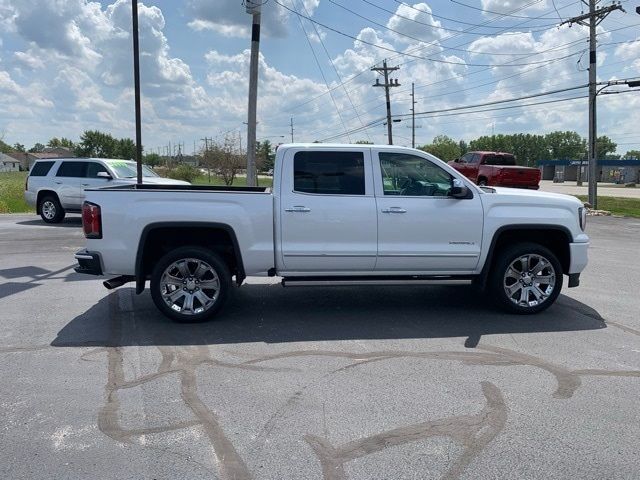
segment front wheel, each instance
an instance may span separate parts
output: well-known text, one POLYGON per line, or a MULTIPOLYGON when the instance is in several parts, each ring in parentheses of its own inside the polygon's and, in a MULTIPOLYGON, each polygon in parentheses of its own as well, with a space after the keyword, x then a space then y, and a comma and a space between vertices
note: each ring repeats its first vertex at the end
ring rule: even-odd
POLYGON ((541 312, 553 304, 561 291, 563 280, 562 268, 558 259, 549 249, 541 245, 533 243, 520 243, 508 248, 498 257, 490 276, 490 290, 494 299, 499 306, 512 313, 525 314, 531 314, 541 312))
POLYGON ((156 307, 165 315, 178 323, 196 323, 205 321, 211 318, 220 310, 227 298, 231 287, 231 276, 227 264, 216 254, 206 249, 199 247, 181 247, 166 254, 157 263, 152 273, 151 280, 151 294, 156 307))

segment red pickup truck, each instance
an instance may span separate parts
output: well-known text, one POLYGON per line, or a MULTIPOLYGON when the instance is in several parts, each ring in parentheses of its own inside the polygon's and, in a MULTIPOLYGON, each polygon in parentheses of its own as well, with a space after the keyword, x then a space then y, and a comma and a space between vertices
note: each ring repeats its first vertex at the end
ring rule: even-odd
POLYGON ((538 189, 541 176, 540 169, 517 166, 514 155, 509 153, 481 151, 467 153, 460 158, 447 163, 478 185, 511 187, 518 188, 538 189))

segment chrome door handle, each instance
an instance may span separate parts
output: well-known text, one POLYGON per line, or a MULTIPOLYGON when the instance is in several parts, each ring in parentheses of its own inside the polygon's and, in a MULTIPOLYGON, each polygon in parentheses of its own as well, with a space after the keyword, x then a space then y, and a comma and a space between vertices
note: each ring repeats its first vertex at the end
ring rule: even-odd
POLYGON ((90 184, 82 184, 82 186, 90 186, 90 184))
POLYGON ((311 211, 311 209, 303 206, 293 206, 295 207, 290 207, 285 209, 286 212, 297 212, 306 213, 311 211))
POLYGON ((390 207, 390 208, 382 210, 382 213, 394 213, 403 214, 407 212, 408 211, 400 207, 390 207))
POLYGON ((54 181, 54 183, 59 185, 63 183, 60 181, 54 181))

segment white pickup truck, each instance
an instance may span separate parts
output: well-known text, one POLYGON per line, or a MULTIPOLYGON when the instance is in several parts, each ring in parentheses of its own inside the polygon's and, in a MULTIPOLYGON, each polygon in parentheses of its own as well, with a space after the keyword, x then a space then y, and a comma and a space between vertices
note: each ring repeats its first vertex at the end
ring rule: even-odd
POLYGON ((566 274, 569 288, 579 285, 579 275, 587 263, 588 237, 585 233, 586 210, 576 198, 560 194, 476 186, 446 163, 423 151, 393 146, 305 144, 281 145, 276 154, 273 188, 143 185, 87 190, 82 216, 87 248, 77 253, 78 273, 118 276, 104 282, 109 289, 134 280, 140 294, 149 279, 152 298, 158 309, 177 322, 205 321, 221 309, 232 287, 232 276, 239 286, 247 276, 281 276, 283 286, 475 284, 487 289, 498 304, 514 314, 542 312, 557 299, 566 274))

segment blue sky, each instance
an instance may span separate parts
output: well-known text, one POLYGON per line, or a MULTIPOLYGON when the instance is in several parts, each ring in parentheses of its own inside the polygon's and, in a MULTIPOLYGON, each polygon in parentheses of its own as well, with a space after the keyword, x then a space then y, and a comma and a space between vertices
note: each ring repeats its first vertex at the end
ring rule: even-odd
MULTIPOLYGON (((575 130, 586 136, 587 99, 507 108, 510 103, 477 107, 483 112, 449 109, 581 86, 587 82, 587 29, 579 26, 557 28, 561 20, 582 13, 581 2, 570 0, 533 0, 443 0, 405 3, 400 0, 268 0, 263 7, 258 120, 258 137, 277 143, 290 139, 289 122, 293 116, 296 141, 372 141, 386 144, 385 129, 380 123, 385 114, 384 90, 371 87, 377 75, 369 69, 387 57, 390 66, 401 66, 395 74, 402 86, 392 89, 392 113, 406 116, 411 108, 410 83, 416 83, 416 112, 434 112, 417 121, 417 144, 429 143, 438 133, 468 140, 483 134, 575 130), (293 11, 312 18, 317 24, 295 15, 293 11)), ((27 147, 55 136, 77 140, 84 129, 99 129, 120 136, 134 137, 129 0, 91 2, 84 0, 0 0, 0 134, 6 143, 24 143, 27 147)), ((183 141, 188 152, 205 137, 236 136, 245 140, 250 18, 239 0, 150 0, 140 3, 143 99, 143 142, 147 151, 183 141)), ((622 1, 627 13, 614 12, 599 26, 599 80, 640 77, 640 16, 635 13, 636 1, 622 1)), ((608 135, 619 144, 618 153, 640 148, 640 92, 599 97, 599 133, 608 135)), ((394 143, 410 145, 411 131, 407 116, 394 125, 394 143)), ((576 89, 517 102, 523 104, 586 95, 586 89, 576 89)))

